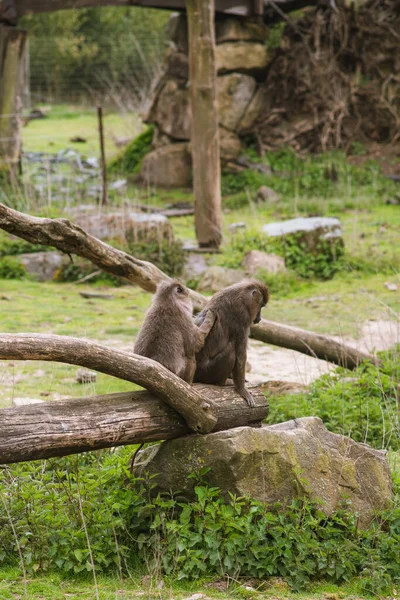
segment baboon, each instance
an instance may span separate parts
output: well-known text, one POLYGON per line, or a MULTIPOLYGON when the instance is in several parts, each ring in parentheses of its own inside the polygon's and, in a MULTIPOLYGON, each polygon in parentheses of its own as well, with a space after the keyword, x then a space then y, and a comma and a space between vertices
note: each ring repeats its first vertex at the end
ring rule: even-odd
POLYGON ((267 286, 257 280, 247 280, 236 284, 232 285, 214 295, 206 307, 196 318, 195 323, 199 325, 207 319, 208 311, 212 311, 215 316, 215 323, 206 339, 203 347, 196 356, 197 363, 194 381, 199 382, 220 385, 225 385, 228 378, 232 378, 236 389, 250 406, 254 406, 254 400, 251 394, 245 387, 245 373, 247 353, 247 340, 251 324, 261 321, 261 309, 268 302, 269 294, 267 286))
POLYGON ((159 284, 151 305, 146 314, 134 346, 135 353, 155 360, 187 382, 192 384, 196 366, 196 353, 200 351, 204 344, 205 339, 214 323, 215 317, 214 313, 210 310, 203 320, 200 326, 196 326, 192 316, 193 308, 188 289, 178 281, 170 280, 159 284))

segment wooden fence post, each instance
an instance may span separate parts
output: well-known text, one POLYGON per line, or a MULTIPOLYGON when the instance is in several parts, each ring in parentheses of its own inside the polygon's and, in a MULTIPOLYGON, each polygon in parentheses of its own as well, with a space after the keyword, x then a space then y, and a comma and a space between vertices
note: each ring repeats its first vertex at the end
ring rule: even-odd
POLYGON ((25 69, 24 53, 26 48, 27 32, 21 28, 0 26, 0 174, 4 171, 12 174, 17 168, 20 156, 21 136, 21 98, 22 80, 25 69))
POLYGON ((189 75, 192 118, 191 143, 192 147, 193 184, 195 207, 195 225, 197 239, 200 247, 218 247, 221 241, 220 153, 219 148, 218 117, 216 89, 214 13, 214 0, 186 0, 186 4, 189 38, 189 75))

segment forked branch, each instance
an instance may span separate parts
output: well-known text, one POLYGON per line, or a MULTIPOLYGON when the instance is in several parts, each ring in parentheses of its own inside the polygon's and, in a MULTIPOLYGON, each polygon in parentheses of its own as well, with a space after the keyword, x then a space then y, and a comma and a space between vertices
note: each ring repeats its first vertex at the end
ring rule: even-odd
POLYGON ((192 430, 203 433, 211 432, 217 422, 212 401, 202 398, 195 388, 176 376, 162 365, 150 359, 133 354, 109 349, 96 343, 72 337, 42 334, 22 334, 0 334, 0 360, 38 360, 59 362, 77 365, 91 369, 125 380, 135 383, 151 391, 161 398, 181 415, 192 430))

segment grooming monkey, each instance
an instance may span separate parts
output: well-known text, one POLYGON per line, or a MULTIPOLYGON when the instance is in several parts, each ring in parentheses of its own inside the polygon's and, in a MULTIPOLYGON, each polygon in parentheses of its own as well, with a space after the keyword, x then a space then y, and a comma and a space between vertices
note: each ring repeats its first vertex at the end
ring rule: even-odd
POLYGON ((195 323, 199 325, 207 320, 209 310, 215 315, 215 323, 206 339, 203 347, 196 356, 197 363, 194 381, 199 382, 220 385, 225 385, 227 379, 232 377, 236 389, 247 402, 249 406, 254 406, 254 400, 251 394, 245 387, 245 373, 247 353, 247 341, 251 324, 261 321, 261 308, 267 304, 269 297, 268 287, 257 280, 248 280, 230 286, 213 296, 205 309, 197 316, 195 323))
POLYGON ((208 311, 200 326, 196 325, 192 317, 193 308, 188 289, 176 280, 171 280, 159 284, 151 305, 146 314, 134 346, 135 353, 155 360, 187 382, 192 384, 196 366, 196 353, 200 351, 208 334, 214 323, 215 315, 212 310, 208 311))

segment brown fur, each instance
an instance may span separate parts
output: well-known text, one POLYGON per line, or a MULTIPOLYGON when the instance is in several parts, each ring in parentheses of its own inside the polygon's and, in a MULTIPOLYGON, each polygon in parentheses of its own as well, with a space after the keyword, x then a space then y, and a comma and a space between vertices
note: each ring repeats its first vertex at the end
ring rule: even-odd
POLYGON ((195 322, 199 324, 205 320, 210 309, 215 315, 215 323, 205 341, 204 347, 200 350, 196 357, 197 364, 194 381, 219 385, 225 385, 228 378, 232 377, 236 389, 251 407, 255 404, 252 396, 245 386, 245 373, 247 353, 247 341, 251 324, 260 322, 261 316, 261 309, 268 302, 269 294, 267 286, 257 280, 248 280, 228 287, 214 295, 207 306, 198 316, 195 322))
POLYGON ((151 306, 148 310, 134 346, 135 353, 155 360, 186 381, 192 383, 196 365, 195 355, 203 347, 205 339, 215 321, 215 315, 211 312, 202 322, 201 326, 196 326, 192 318, 193 308, 188 289, 177 280, 159 283, 151 306))

